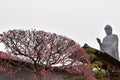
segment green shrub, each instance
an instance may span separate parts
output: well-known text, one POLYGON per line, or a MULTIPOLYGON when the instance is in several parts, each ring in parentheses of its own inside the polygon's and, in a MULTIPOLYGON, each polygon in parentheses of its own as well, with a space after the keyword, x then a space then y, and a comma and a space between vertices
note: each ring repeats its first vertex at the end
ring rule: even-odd
POLYGON ((102 80, 104 76, 104 74, 102 70, 100 71, 96 70, 92 71, 94 72, 95 76, 98 80, 102 80))
POLYGON ((81 76, 72 76, 72 78, 71 76, 69 80, 86 80, 86 78, 81 76))

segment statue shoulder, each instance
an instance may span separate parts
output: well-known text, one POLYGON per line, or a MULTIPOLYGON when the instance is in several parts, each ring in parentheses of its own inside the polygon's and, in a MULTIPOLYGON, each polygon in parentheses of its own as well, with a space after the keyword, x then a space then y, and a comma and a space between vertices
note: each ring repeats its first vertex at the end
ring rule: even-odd
POLYGON ((115 34, 111 34, 115 37, 119 37, 115 34))
POLYGON ((110 36, 106 36, 102 39, 105 40, 109 38, 118 39, 118 36, 115 34, 111 34, 110 36))
POLYGON ((117 36, 117 34, 112 34, 113 36, 117 36))
POLYGON ((115 34, 113 34, 114 41, 115 40, 119 41, 118 40, 118 36, 115 34))

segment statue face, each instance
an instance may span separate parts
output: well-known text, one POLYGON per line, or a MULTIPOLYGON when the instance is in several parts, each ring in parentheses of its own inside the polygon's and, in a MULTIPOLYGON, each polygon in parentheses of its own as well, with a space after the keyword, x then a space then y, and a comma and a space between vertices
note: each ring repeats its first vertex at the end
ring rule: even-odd
POLYGON ((112 29, 110 28, 106 28, 108 29, 105 29, 106 34, 108 35, 112 34, 112 29))

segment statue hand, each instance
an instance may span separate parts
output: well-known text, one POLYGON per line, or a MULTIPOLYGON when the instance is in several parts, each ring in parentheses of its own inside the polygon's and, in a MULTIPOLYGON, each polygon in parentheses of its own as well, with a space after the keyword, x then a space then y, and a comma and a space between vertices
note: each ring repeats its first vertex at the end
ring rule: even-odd
POLYGON ((98 38, 96 38, 97 42, 100 44, 101 44, 101 40, 98 38))

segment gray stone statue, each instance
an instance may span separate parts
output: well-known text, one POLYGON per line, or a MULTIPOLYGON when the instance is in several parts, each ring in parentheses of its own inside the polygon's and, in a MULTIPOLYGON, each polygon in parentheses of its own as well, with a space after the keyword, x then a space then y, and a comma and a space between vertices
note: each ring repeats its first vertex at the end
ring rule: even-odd
POLYGON ((105 29, 106 35, 107 36, 103 38, 103 42, 101 42, 101 41, 98 37, 97 40, 98 44, 99 42, 100 48, 101 50, 106 52, 110 55, 118 60, 119 60, 119 56, 118 47, 118 40, 119 42, 118 37, 116 34, 112 34, 112 27, 110 25, 106 25, 104 29, 105 29))

